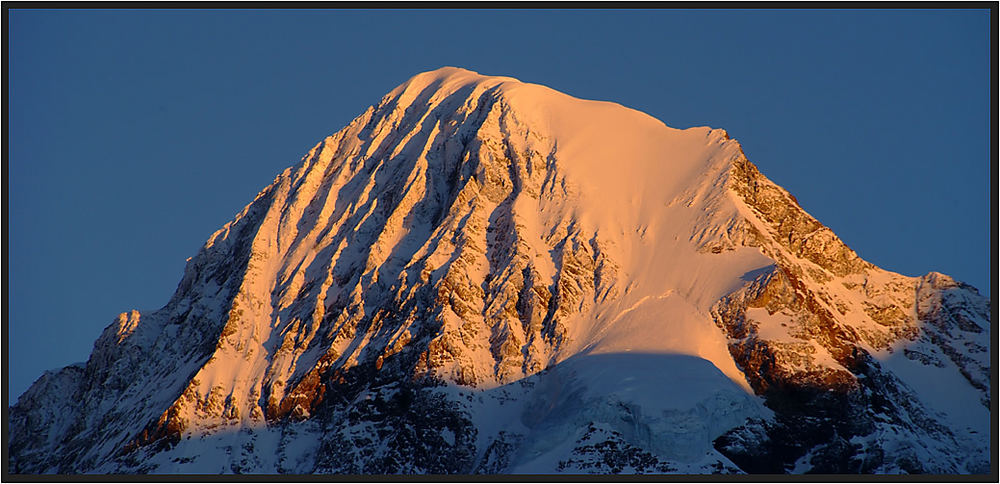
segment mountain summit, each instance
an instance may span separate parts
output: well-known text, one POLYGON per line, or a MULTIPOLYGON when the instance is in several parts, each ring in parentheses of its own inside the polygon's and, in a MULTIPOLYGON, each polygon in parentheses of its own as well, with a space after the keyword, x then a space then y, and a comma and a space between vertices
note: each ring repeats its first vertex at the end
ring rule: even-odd
POLYGON ((612 103, 576 99, 546 87, 452 67, 415 75, 284 171, 189 260, 174 296, 159 311, 122 313, 101 334, 88 361, 44 374, 9 411, 9 473, 799 473, 988 473, 990 435, 990 303, 971 287, 938 273, 906 278, 864 261, 748 161, 739 144, 719 128, 674 129, 643 113, 612 103))

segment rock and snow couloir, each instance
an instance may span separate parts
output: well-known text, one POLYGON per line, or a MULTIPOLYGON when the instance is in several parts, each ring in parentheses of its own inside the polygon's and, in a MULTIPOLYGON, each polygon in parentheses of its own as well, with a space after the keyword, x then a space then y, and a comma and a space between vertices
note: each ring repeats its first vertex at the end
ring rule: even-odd
POLYGON ((44 374, 11 409, 9 442, 11 473, 242 473, 877 472, 986 473, 990 467, 989 303, 976 290, 939 273, 909 278, 865 262, 756 169, 722 129, 674 129, 647 115, 613 103, 579 100, 542 86, 450 67, 416 75, 308 153, 299 165, 286 169, 190 260, 173 299, 160 311, 123 313, 99 337, 89 361, 44 374))

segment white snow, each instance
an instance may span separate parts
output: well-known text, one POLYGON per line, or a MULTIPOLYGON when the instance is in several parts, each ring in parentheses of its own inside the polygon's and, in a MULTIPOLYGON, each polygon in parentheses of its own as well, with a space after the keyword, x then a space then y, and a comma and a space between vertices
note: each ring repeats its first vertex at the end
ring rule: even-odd
MULTIPOLYGON (((904 356, 903 348, 908 345, 904 342, 900 342, 892 353, 885 351, 876 354, 882 366, 890 370, 906 384, 915 390, 924 405, 933 411, 940 412, 946 420, 965 431, 979 433, 984 443, 989 440, 990 410, 979 403, 981 393, 963 378, 955 378, 959 373, 953 362, 942 355, 941 361, 946 365, 941 368, 909 359, 904 356)), ((920 347, 923 352, 931 353, 931 348, 920 347)))
POLYGON ((655 353, 628 352, 575 356, 538 377, 534 390, 526 396, 521 422, 530 430, 520 453, 514 460, 513 473, 551 473, 560 460, 568 459, 580 436, 577 432, 592 422, 623 434, 624 440, 675 464, 699 467, 705 459, 727 461, 712 448, 712 441, 726 431, 752 417, 766 417, 771 414, 760 402, 726 377, 708 360, 687 355, 655 353))

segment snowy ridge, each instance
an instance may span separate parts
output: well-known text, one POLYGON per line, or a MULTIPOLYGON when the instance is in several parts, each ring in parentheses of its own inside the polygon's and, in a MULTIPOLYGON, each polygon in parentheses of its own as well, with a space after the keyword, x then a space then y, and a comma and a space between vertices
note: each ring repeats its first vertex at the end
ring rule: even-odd
POLYGON ((917 279, 890 273, 866 263, 754 167, 724 131, 706 128, 674 129, 649 116, 613 103, 580 100, 538 85, 451 67, 416 75, 306 154, 299 165, 286 169, 189 261, 175 295, 162 310, 122 314, 102 334, 88 363, 45 374, 11 410, 11 472, 527 473, 900 472, 974 473, 988 470, 989 414, 989 311, 976 290, 935 272, 917 279))

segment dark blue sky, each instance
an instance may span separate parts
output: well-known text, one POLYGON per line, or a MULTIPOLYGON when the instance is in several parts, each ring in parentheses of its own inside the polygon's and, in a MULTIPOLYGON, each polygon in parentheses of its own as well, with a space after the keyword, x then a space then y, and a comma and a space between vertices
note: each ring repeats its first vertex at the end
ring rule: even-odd
POLYGON ((120 312, 135 308, 152 311, 166 303, 181 277, 185 260, 279 173, 398 84, 417 73, 447 65, 543 84, 578 97, 614 101, 648 113, 676 128, 708 125, 723 128, 742 143, 748 157, 864 258, 884 268, 912 276, 938 270, 990 292, 990 132, 989 11, 819 11, 293 11, 11 10, 9 18, 9 159, 7 208, 9 216, 9 387, 13 399, 44 371, 86 359, 102 329, 120 312))

